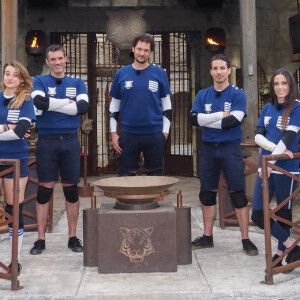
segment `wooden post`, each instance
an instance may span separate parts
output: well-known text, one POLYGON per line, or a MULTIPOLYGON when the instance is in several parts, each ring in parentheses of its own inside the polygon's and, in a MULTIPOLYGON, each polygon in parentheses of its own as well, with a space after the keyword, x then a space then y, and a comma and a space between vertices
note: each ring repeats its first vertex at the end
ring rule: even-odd
POLYGON ((240 0, 240 24, 241 30, 240 34, 241 40, 241 56, 242 66, 243 88, 247 96, 247 117, 244 121, 243 125, 243 136, 244 142, 249 143, 254 142, 255 129, 258 115, 257 102, 258 104, 257 77, 257 61, 256 24, 256 0, 240 0))
POLYGON ((18 23, 18 0, 1 0, 1 12, 2 48, 2 68, 5 63, 17 59, 17 45, 18 23))
MULTIPOLYGON (((257 54, 256 31, 256 0, 240 0, 240 22, 241 54, 242 70, 243 88, 247 96, 247 118, 244 119, 242 127, 243 133, 243 143, 254 143, 255 130, 258 117, 258 101, 257 78, 257 54)), ((256 174, 247 177, 246 186, 246 190, 248 193, 253 190, 256 178, 256 174)), ((249 160, 256 164, 258 158, 258 153, 252 152, 253 156, 249 160)))

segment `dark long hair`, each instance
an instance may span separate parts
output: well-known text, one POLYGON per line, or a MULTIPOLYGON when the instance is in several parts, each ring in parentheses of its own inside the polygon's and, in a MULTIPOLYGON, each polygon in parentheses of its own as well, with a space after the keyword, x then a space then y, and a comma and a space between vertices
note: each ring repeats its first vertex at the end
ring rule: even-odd
POLYGON ((298 92, 297 84, 295 79, 290 71, 284 68, 280 68, 275 71, 272 76, 270 84, 270 102, 274 104, 278 103, 278 100, 274 90, 274 78, 278 75, 283 75, 286 79, 287 82, 289 86, 289 94, 285 97, 284 104, 285 109, 282 118, 282 126, 283 130, 286 127, 288 120, 289 115, 292 108, 296 103, 295 99, 300 99, 299 90, 298 92))

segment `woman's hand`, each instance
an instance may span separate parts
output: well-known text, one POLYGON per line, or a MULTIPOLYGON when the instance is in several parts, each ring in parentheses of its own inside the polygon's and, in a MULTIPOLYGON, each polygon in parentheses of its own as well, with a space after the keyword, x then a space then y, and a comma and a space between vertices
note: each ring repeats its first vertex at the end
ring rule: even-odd
MULTIPOLYGON (((273 168, 268 167, 267 168, 267 173, 269 179, 272 169, 273 168)), ((259 173, 260 178, 262 178, 262 169, 259 173)))
POLYGON ((30 136, 30 130, 28 130, 22 139, 27 138, 31 137, 30 136))
POLYGON ((289 150, 285 150, 284 153, 285 154, 287 154, 292 160, 294 157, 293 153, 289 150))

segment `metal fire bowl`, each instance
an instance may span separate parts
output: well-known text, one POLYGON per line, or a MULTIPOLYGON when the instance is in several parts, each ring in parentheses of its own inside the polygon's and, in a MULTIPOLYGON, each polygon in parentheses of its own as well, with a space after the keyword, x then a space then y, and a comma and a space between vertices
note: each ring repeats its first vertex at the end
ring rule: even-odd
POLYGON ((98 187, 104 191, 104 195, 109 197, 116 198, 120 201, 126 203, 142 203, 149 202, 149 200, 158 197, 162 195, 173 185, 179 181, 177 178, 168 177, 164 176, 130 176, 126 177, 115 177, 103 179, 94 182, 93 184, 98 187))

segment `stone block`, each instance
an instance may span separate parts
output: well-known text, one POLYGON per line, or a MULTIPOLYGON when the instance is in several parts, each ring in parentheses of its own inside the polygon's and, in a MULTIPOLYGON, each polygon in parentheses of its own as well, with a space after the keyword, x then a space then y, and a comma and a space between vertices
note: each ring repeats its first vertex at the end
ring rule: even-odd
POLYGON ((102 274, 111 273, 128 273, 151 272, 177 272, 176 231, 176 214, 175 209, 171 203, 160 203, 160 207, 155 209, 147 210, 137 210, 133 211, 119 210, 114 209, 114 204, 102 204, 98 214, 98 272, 102 274))

